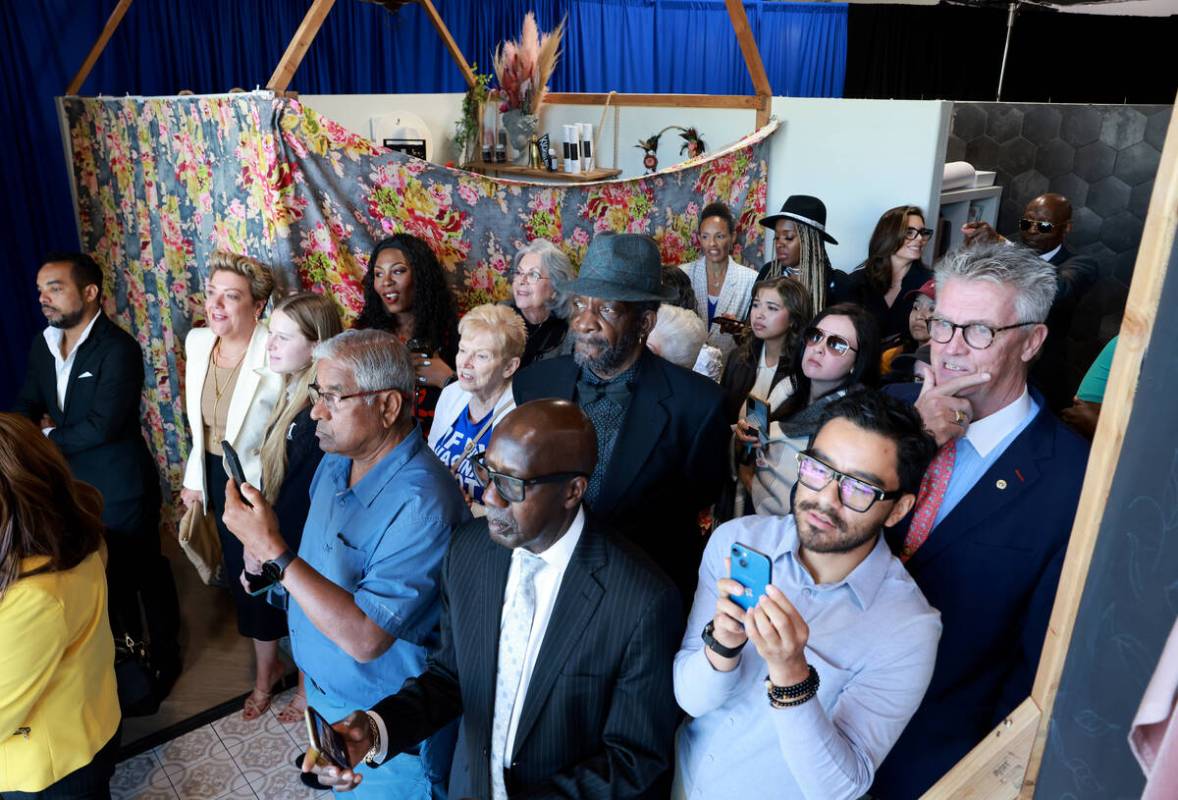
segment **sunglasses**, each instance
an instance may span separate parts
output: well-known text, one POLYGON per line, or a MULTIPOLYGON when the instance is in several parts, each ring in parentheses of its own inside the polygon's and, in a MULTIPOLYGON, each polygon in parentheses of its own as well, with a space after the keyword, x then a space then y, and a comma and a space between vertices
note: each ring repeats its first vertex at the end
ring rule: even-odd
POLYGON ((1033 228, 1039 233, 1045 234, 1050 233, 1055 229, 1056 225, 1053 222, 1033 220, 1022 217, 1019 221, 1019 229, 1022 231, 1029 231, 1033 228))
POLYGON ((918 237, 927 240, 933 235, 934 231, 929 228, 922 228, 908 227, 905 232, 904 235, 905 240, 910 241, 914 240, 918 237))
POLYGON ((841 356, 850 351, 857 352, 857 348, 853 347, 848 340, 841 336, 829 333, 819 328, 809 327, 803 334, 804 341, 809 345, 819 346, 825 339, 827 349, 834 355, 841 356))
POLYGON ((515 503, 522 502, 526 495, 526 487, 541 484, 562 482, 577 477, 589 477, 585 472, 559 472, 526 479, 501 473, 489 468, 486 464, 485 451, 471 457, 470 461, 474 469, 474 474, 480 485, 485 488, 493 484, 497 494, 507 502, 515 503))
POLYGON ((866 512, 878 501, 896 499, 904 493, 900 490, 887 491, 835 469, 808 452, 797 453, 799 483, 814 491, 822 491, 833 479, 838 481, 839 497, 842 505, 851 510, 860 513, 866 512))

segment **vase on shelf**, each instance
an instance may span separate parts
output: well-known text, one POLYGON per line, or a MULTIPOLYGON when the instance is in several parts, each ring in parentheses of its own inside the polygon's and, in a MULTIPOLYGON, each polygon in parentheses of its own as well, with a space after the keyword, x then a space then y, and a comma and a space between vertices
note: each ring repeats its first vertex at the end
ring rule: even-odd
POLYGON ((504 128, 508 135, 512 150, 512 163, 518 166, 526 167, 530 165, 530 145, 538 127, 539 119, 538 115, 528 114, 519 109, 511 109, 503 114, 501 120, 504 128))

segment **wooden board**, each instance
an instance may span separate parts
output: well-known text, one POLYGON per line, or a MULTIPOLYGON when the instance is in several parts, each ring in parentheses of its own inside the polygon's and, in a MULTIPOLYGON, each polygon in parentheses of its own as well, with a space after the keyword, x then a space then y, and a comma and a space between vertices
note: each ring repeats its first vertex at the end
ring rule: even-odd
POLYGON ((1031 698, 1027 698, 998 726, 961 761, 923 796, 925 800, 1007 800, 1016 797, 1027 767, 1028 757, 1040 717, 1039 710, 1031 698))
POLYGON ((508 163, 486 163, 479 160, 465 165, 461 168, 474 172, 485 174, 495 174, 513 177, 572 183, 587 183, 606 180, 617 177, 621 174, 621 169, 599 168, 587 172, 577 173, 568 173, 561 171, 550 171, 523 167, 508 163))
MULTIPOLYGON (((756 110, 758 106, 758 97, 749 95, 664 94, 639 94, 613 93, 610 106, 709 108, 728 108, 756 110)), ((544 104, 575 105, 603 105, 611 95, 607 93, 571 93, 549 92, 544 97, 544 104)))
POLYGON ((743 0, 726 0, 726 6, 752 82, 758 103, 757 107, 756 128, 760 128, 767 124, 770 117, 772 90, 754 37, 744 9, 743 0))
POLYGON ((283 93, 288 87, 297 69, 322 25, 324 20, 334 4, 335 0, 314 0, 296 31, 279 63, 267 84, 266 88, 283 93))
POLYGON ((463 54, 431 0, 417 0, 424 10, 458 67, 468 87, 475 86, 476 78, 472 69, 465 59, 463 54))
POLYGON ((73 96, 77 94, 86 79, 131 5, 132 0, 119 0, 98 38, 81 66, 63 93, 67 96, 73 96))

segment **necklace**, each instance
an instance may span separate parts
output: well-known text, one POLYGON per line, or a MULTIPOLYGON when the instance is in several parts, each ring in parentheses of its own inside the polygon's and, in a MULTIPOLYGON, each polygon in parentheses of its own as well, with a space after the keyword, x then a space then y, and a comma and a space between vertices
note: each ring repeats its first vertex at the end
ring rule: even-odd
POLYGON ((232 383, 244 359, 245 350, 243 349, 222 385, 221 378, 221 370, 226 369, 218 365, 217 358, 220 348, 221 340, 219 339, 213 350, 212 358, 215 398, 211 423, 216 420, 222 396, 232 383))
POLYGON ((726 274, 727 266, 725 262, 719 269, 719 273, 714 273, 711 267, 705 263, 705 268, 707 276, 708 289, 709 295, 717 295, 722 288, 726 274))

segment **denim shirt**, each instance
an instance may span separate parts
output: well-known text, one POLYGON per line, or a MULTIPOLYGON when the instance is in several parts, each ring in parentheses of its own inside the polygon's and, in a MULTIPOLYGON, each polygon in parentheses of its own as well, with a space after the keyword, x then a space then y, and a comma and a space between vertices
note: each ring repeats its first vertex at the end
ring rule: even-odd
POLYGON ((293 597, 288 612, 292 651, 297 664, 323 693, 354 708, 367 708, 399 689, 403 681, 424 671, 427 652, 436 644, 440 611, 439 579, 442 561, 453 529, 469 518, 469 511, 453 478, 425 443, 418 426, 353 487, 348 486, 352 460, 336 454, 325 454, 310 485, 311 503, 298 555, 320 574, 352 594, 358 607, 369 619, 396 639, 386 652, 368 663, 359 663, 315 627, 293 597))

